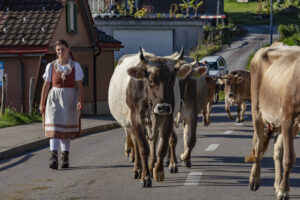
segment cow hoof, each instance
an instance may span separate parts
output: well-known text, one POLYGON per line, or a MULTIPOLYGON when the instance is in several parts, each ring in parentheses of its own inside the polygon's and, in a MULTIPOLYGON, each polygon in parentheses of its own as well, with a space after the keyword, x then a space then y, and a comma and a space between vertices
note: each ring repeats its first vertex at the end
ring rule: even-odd
POLYGON ((133 172, 133 178, 136 179, 140 179, 141 177, 141 173, 137 172, 133 172))
POLYGON ((139 182, 141 183, 141 187, 146 188, 152 187, 152 182, 150 178, 148 179, 144 179, 146 180, 139 182))
POLYGON ((251 191, 257 191, 259 189, 260 185, 258 184, 250 184, 250 187, 251 191))
POLYGON ((191 161, 189 160, 185 160, 183 161, 182 162, 183 166, 188 167, 186 168, 191 168, 192 166, 191 161))
POLYGON ((178 167, 176 166, 177 167, 173 167, 169 168, 169 172, 172 173, 178 173, 178 167))
POLYGON ((276 196, 276 199, 279 200, 289 200, 289 196, 288 192, 283 192, 279 191, 276 196))
POLYGON ((157 171, 155 168, 153 171, 153 177, 156 182, 162 182, 164 179, 164 171, 163 170, 161 171, 157 171))

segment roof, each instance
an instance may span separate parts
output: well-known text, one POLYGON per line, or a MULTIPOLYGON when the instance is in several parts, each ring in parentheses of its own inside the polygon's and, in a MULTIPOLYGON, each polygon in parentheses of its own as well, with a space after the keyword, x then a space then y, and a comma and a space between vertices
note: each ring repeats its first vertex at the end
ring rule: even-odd
POLYGON ((64 0, 0 0, 0 47, 7 46, 13 47, 36 46, 45 46, 49 44, 57 23, 62 13, 64 4, 64 0))
POLYGON ((96 27, 94 27, 97 35, 97 39, 101 42, 117 43, 121 44, 121 42, 113 38, 112 36, 108 35, 104 32, 100 30, 96 27))
POLYGON ((203 58, 199 61, 201 62, 205 61, 210 62, 216 62, 217 60, 218 59, 222 56, 208 56, 203 58))

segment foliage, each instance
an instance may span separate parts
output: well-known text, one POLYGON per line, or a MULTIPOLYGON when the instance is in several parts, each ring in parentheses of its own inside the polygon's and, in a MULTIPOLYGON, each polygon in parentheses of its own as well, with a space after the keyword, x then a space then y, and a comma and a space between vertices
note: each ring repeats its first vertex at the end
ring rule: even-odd
POLYGON ((210 44, 206 45, 198 45, 195 50, 190 53, 190 56, 195 60, 197 60, 197 57, 199 61, 201 59, 206 56, 211 55, 221 49, 221 46, 213 44, 210 44))
POLYGON ((247 70, 249 71, 250 69, 250 64, 255 54, 255 52, 251 53, 248 59, 246 69, 247 70))
MULTIPOLYGON (((257 1, 253 1, 246 3, 240 3, 234 0, 224 0, 224 9, 227 18, 231 18, 234 23, 237 24, 258 25, 261 24, 270 24, 270 18, 268 14, 264 14, 262 6, 263 2, 261 0, 257 1)), ((273 0, 274 6, 273 21, 274 25, 285 24, 295 23, 299 23, 300 19, 299 12, 297 12, 297 7, 299 7, 300 0, 282 0, 283 3, 279 4, 273 0), (298 6, 291 10, 291 1, 293 6, 298 6)), ((269 4, 266 1, 265 5, 269 4)))
POLYGON ((131 16, 134 14, 135 8, 134 4, 134 0, 128 0, 129 10, 128 14, 131 16))
POLYGON ((193 5, 195 0, 192 0, 188 2, 184 0, 181 1, 184 3, 179 4, 179 5, 183 11, 185 8, 186 12, 186 17, 190 16, 189 15, 189 9, 192 8, 193 5))
POLYGON ((288 45, 292 46, 296 45, 300 46, 300 33, 296 33, 290 37, 284 39, 282 42, 288 45))
POLYGON ((147 9, 145 8, 143 8, 139 10, 134 14, 135 19, 136 18, 142 18, 147 16, 147 9))
POLYGON ((300 25, 292 24, 286 25, 280 24, 279 28, 280 38, 282 40, 286 38, 290 37, 297 33, 300 33, 300 25))
POLYGON ((200 2, 194 5, 193 3, 191 6, 194 10, 195 12, 195 16, 196 18, 197 14, 199 8, 203 3, 203 1, 200 1, 200 2))
POLYGON ((124 2, 120 4, 117 4, 117 12, 121 15, 125 16, 128 15, 126 8, 126 6, 124 2))
POLYGON ((175 16, 178 11, 178 7, 176 3, 175 5, 174 3, 170 5, 169 16, 171 18, 175 16))
POLYGON ((0 116, 0 128, 6 127, 8 126, 12 126, 16 125, 25 124, 36 122, 41 122, 41 116, 37 114, 29 115, 23 113, 19 113, 14 111, 10 109, 6 109, 4 115, 0 116))

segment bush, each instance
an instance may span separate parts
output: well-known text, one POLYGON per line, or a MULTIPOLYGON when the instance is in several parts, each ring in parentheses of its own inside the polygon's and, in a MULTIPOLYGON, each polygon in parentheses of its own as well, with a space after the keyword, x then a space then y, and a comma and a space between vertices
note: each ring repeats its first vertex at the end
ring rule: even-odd
POLYGON ((293 36, 295 34, 300 32, 300 26, 295 24, 291 24, 287 25, 280 24, 279 27, 280 39, 283 40, 286 38, 293 36))
POLYGON ((288 38, 284 39, 282 42, 288 45, 292 46, 297 45, 299 46, 300 44, 300 32, 298 33, 297 33, 288 38))

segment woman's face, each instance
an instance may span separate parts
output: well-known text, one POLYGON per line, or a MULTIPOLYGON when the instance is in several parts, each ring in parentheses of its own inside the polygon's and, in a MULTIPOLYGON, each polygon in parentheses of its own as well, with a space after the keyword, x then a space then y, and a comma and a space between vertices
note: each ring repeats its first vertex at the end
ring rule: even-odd
POLYGON ((69 48, 64 45, 57 45, 55 48, 57 55, 59 58, 64 59, 68 58, 69 50, 69 48))

